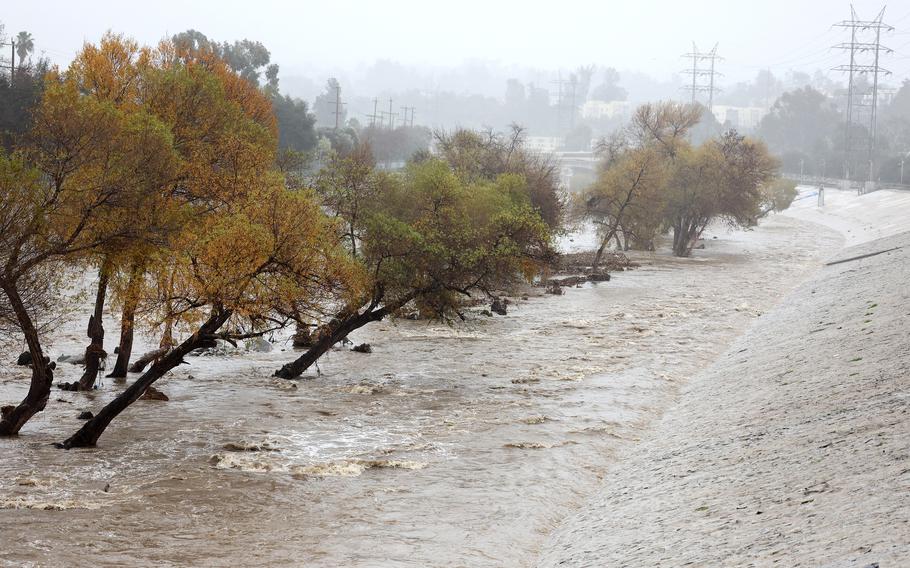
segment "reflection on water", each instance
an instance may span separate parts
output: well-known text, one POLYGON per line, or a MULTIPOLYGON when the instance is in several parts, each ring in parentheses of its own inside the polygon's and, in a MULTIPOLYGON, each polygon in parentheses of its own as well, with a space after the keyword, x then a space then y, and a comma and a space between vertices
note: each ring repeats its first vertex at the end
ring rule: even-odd
MULTIPOLYGON (((77 566, 101 563, 135 565, 482 566, 530 566, 542 537, 595 488, 605 469, 619 465, 617 453, 643 435, 689 377, 712 360, 741 329, 808 273, 837 243, 837 237, 792 220, 777 217, 753 232, 721 235, 691 261, 646 255, 639 270, 617 274, 611 282, 569 290, 565 295, 516 301, 507 317, 478 318, 457 327, 406 321, 375 324, 352 339, 374 345, 370 356, 339 349, 320 361, 321 372, 291 383, 269 377, 292 353, 279 351, 231 358, 199 357, 158 383, 170 402, 140 401, 111 426, 98 449, 63 452, 50 446, 78 428, 80 410, 97 410, 122 387, 108 380, 94 393, 54 392, 48 410, 32 421, 18 439, 0 439, 0 562, 7 565, 77 566)), ((24 371, 7 368, 0 375, 0 400, 13 401, 25 393, 24 371)), ((77 351, 81 341, 77 332, 60 336, 51 354, 77 351)), ((57 375, 72 380, 80 370, 72 366, 57 375)))

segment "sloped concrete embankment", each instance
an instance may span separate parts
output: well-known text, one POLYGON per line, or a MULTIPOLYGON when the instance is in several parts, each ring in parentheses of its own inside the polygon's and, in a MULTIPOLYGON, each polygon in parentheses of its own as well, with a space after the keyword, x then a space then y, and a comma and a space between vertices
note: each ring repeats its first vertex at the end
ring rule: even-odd
POLYGON ((597 497, 553 533, 541 557, 540 566, 875 566, 910 566, 910 307, 910 233, 903 233, 844 250, 815 276, 790 294, 775 310, 762 316, 715 364, 691 382, 651 436, 618 460, 597 497))

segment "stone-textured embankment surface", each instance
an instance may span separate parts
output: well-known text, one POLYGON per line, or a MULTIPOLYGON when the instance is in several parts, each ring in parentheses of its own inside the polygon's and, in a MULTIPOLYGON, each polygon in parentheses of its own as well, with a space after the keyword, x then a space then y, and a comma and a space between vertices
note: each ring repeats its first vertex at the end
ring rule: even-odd
POLYGON ((832 262, 901 246, 889 252, 826 266, 752 326, 722 357, 687 385, 676 404, 643 442, 631 448, 607 475, 600 493, 552 534, 539 561, 541 566, 759 566, 910 567, 910 232, 844 249, 832 262))

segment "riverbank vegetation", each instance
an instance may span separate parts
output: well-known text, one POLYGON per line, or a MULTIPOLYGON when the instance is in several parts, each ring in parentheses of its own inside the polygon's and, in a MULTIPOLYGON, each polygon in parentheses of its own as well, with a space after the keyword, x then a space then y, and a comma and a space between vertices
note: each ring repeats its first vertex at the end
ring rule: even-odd
POLYGON ((279 371, 279 376, 294 378, 351 331, 410 306, 426 317, 459 318, 465 298, 508 290, 546 270, 553 257, 552 235, 559 225, 559 184, 551 169, 537 167, 517 137, 511 142, 516 158, 495 171, 466 171, 449 158, 421 153, 400 172, 379 171, 369 145, 358 142, 347 153, 330 149, 315 176, 302 171, 293 147, 280 151, 280 130, 275 115, 275 69, 265 65, 263 86, 257 70, 268 62, 255 45, 217 46, 189 33, 151 48, 109 33, 98 45, 86 44, 67 70, 48 72, 24 128, 9 131, 10 147, 0 157, 0 274, 2 330, 7 337, 25 340, 32 377, 28 393, 20 403, 3 407, 0 434, 14 435, 49 403, 55 365, 44 353, 47 326, 75 301, 91 304, 83 378, 60 388, 91 390, 106 358, 102 313, 113 306, 120 308, 121 331, 114 377, 126 375, 135 327, 140 325, 161 336, 160 348, 131 369, 142 374, 60 446, 66 448, 94 445, 112 421, 190 353, 220 341, 237 342, 296 325, 313 339, 302 356, 279 371), (89 271, 98 275, 91 299, 65 296, 66 285, 89 271))
POLYGON ((770 211, 785 209, 795 196, 795 186, 782 184, 777 173, 779 165, 761 142, 728 131, 699 145, 693 144, 688 135, 699 123, 703 110, 701 106, 665 102, 640 106, 629 124, 601 145, 602 160, 597 180, 576 198, 574 210, 579 218, 592 221, 598 228, 601 242, 593 263, 596 270, 602 254, 613 241, 620 250, 635 248, 653 250, 655 239, 663 233, 672 233, 672 250, 675 256, 689 256, 704 230, 714 220, 722 220, 732 226, 750 227, 770 211))
POLYGON ((606 246, 653 248, 657 236, 672 232, 674 254, 687 257, 707 224, 718 218, 741 227, 792 201, 792 188, 776 179, 777 164, 761 144, 730 131, 696 146, 689 138, 701 117, 699 107, 665 103, 641 106, 629 126, 604 144, 601 170, 596 182, 572 204, 562 190, 558 161, 527 148, 523 128, 516 126, 506 133, 460 129, 434 132, 431 152, 428 131, 409 126, 388 140, 348 127, 318 132, 306 105, 278 92, 278 68, 259 42, 218 43, 191 29, 150 48, 109 32, 97 45, 86 44, 67 69, 23 71, 20 113, 4 123, 4 150, 0 156, 0 325, 4 337, 28 345, 21 359, 32 370, 29 390, 21 402, 1 408, 0 435, 14 435, 49 403, 55 368, 43 344, 49 328, 69 311, 88 311, 82 377, 58 388, 88 392, 106 369, 104 314, 117 310, 120 326, 112 378, 140 375, 60 446, 65 448, 93 446, 116 417, 194 351, 292 329, 300 355, 274 372, 278 378, 295 379, 354 331, 376 321, 403 314, 446 320, 465 319, 466 305, 497 299, 530 281, 540 281, 558 262, 554 243, 569 212, 598 224, 602 237, 590 280, 609 279, 599 271, 606 246), (135 359, 132 348, 137 327, 159 339, 157 348, 135 359), (88 273, 96 276, 87 295, 71 293, 88 273), (404 151, 408 159, 401 168, 389 167, 404 151))

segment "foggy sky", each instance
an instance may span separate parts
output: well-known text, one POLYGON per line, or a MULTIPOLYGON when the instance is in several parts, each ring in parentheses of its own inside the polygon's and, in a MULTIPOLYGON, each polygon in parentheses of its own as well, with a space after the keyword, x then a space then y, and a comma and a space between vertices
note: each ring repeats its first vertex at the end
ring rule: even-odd
MULTIPOLYGON (((203 2, 164 0, 153 2, 99 1, 63 1, 17 2, 5 1, 0 17, 8 35, 27 29, 35 36, 36 51, 65 66, 84 41, 96 41, 108 29, 134 37, 150 45, 165 37, 192 27, 220 41, 247 38, 261 41, 272 53, 272 60, 281 65, 282 77, 300 75, 320 80, 329 75, 354 73, 381 58, 417 66, 455 66, 475 60, 546 70, 570 69, 587 63, 642 71, 664 81, 686 66, 680 55, 690 50, 694 39, 701 50, 717 45, 724 60, 719 67, 727 83, 750 79, 763 67, 781 75, 790 70, 827 70, 843 61, 844 54, 828 47, 848 39, 845 32, 831 25, 849 16, 849 2, 837 0, 776 0, 743 2, 738 0, 639 0, 539 1, 465 0, 447 2, 423 0, 277 2, 273 0, 203 2)), ((884 20, 898 29, 884 40, 898 52, 883 61, 899 81, 910 73, 910 2, 892 2, 884 20)), ((872 19, 883 5, 878 1, 858 0, 854 2, 860 17, 872 19)))

